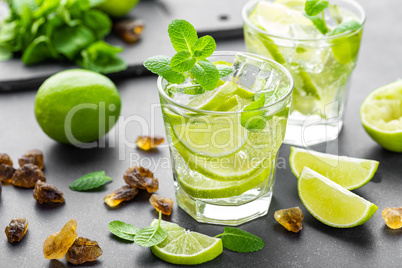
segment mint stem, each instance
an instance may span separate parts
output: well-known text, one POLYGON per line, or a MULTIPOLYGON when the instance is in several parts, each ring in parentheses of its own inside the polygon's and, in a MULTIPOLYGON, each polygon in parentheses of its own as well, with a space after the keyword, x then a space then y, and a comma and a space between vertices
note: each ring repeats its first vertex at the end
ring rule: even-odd
POLYGON ((325 16, 324 11, 321 12, 322 16, 322 20, 325 31, 324 35, 325 34, 328 32, 328 28, 326 24, 325 16))
POLYGON ((218 238, 224 235, 224 233, 220 233, 222 234, 219 234, 215 236, 214 237, 218 238))

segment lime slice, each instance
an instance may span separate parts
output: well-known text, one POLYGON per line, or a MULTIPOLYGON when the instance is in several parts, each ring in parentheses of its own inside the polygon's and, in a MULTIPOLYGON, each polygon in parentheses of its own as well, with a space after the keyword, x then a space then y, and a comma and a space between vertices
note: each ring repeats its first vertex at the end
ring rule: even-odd
POLYGON ((362 35, 362 31, 360 30, 354 34, 343 37, 337 38, 330 41, 331 45, 331 49, 335 58, 342 64, 346 64, 356 59, 358 55, 362 35))
POLYGON ((341 186, 318 173, 306 167, 305 166, 298 181, 298 193, 301 200, 309 212, 317 219, 323 223, 330 226, 340 228, 348 228, 357 226, 363 224, 372 217, 378 208, 377 206, 357 195, 347 190, 341 186))
POLYGON ((291 147, 291 153, 289 158, 291 170, 296 177, 299 177, 304 167, 310 168, 321 174, 345 188, 351 190, 361 187, 371 180, 377 170, 379 162, 371 160, 362 159, 326 154, 313 151, 309 151, 299 148, 291 147))
POLYGON ((271 173, 271 167, 268 162, 267 162, 261 172, 245 179, 237 181, 219 181, 212 179, 206 178, 206 177, 196 173, 189 174, 188 170, 184 169, 177 173, 177 177, 181 187, 187 194, 194 198, 208 199, 225 198, 236 196, 240 195, 255 187, 264 182, 268 178, 271 173))
MULTIPOLYGON (((264 168, 266 162, 275 157, 275 152, 279 149, 280 143, 279 141, 282 140, 282 134, 280 131, 275 133, 265 132, 261 132, 249 133, 247 139, 242 146, 236 150, 232 147, 227 147, 224 151, 226 155, 218 157, 207 157, 192 153, 175 135, 175 131, 171 131, 172 135, 172 141, 174 146, 189 168, 200 173, 205 176, 217 181, 235 181, 244 179, 253 175, 264 168)), ((215 152, 219 155, 223 154, 218 150, 215 152)))
POLYGON ((252 13, 248 16, 251 22, 258 27, 262 27, 264 30, 276 35, 285 35, 291 31, 290 29, 292 24, 311 26, 313 30, 315 30, 314 26, 311 20, 305 17, 302 12, 289 8, 284 5, 270 2, 266 1, 259 1, 252 13))
MULTIPOLYGON (((221 239, 208 236, 195 232, 187 231, 183 228, 175 224, 164 221, 161 221, 161 226, 168 231, 168 236, 161 244, 151 247, 151 250, 155 256, 169 263, 181 265, 194 265, 203 263, 212 260, 221 254, 223 250, 223 245, 221 239)), ((157 225, 158 220, 154 220, 151 224, 153 226, 157 225)))
POLYGON ((247 140, 248 136, 248 131, 238 123, 238 115, 234 114, 235 115, 219 116, 201 116, 189 122, 181 124, 172 124, 172 132, 174 132, 175 140, 183 145, 185 150, 197 156, 220 158, 230 155, 238 151, 244 144, 247 140))
POLYGON ((305 4, 306 0, 277 0, 273 3, 285 5, 287 7, 298 11, 303 12, 305 8, 305 4))
POLYGON ((213 110, 220 106, 224 102, 231 97, 238 88, 236 84, 230 81, 228 81, 221 86, 211 91, 196 96, 192 98, 192 99, 188 104, 188 106, 203 110, 213 110))
POLYGON ((402 80, 397 80, 397 81, 378 88, 368 95, 360 107, 360 116, 363 126, 368 134, 379 144, 386 149, 396 152, 402 152, 402 80))

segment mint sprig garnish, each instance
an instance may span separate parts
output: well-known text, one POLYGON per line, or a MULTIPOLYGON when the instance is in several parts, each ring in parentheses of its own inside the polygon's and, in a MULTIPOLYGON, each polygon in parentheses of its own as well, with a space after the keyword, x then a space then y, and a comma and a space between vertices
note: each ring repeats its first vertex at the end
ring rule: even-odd
POLYGON ((121 221, 113 221, 109 223, 108 228, 111 233, 122 239, 134 242, 134 238, 137 233, 138 233, 139 229, 136 227, 130 224, 125 223, 121 221))
POLYGON ((151 247, 159 244, 165 240, 167 236, 167 231, 161 227, 161 212, 159 212, 159 217, 157 226, 149 226, 144 228, 140 230, 140 229, 130 224, 125 223, 121 221, 113 221, 109 223, 108 228, 111 233, 123 239, 134 242, 136 244, 143 247, 151 247))
POLYGON ((193 78, 197 84, 201 85, 206 90, 213 90, 217 85, 220 77, 220 73, 215 65, 205 59, 213 54, 216 48, 216 44, 214 39, 208 35, 199 38, 195 29, 190 23, 184 20, 173 20, 168 27, 169 36, 172 44, 177 53, 171 58, 164 56, 157 56, 147 59, 144 63, 145 67, 152 72, 166 79, 169 83, 178 84, 183 83, 186 78, 193 78))
POLYGON ((85 191, 97 188, 109 182, 114 180, 107 176, 106 176, 104 171, 97 171, 99 172, 95 172, 89 173, 81 177, 69 185, 70 189, 76 191, 85 191))
POLYGON ((254 252, 263 249, 265 245, 264 241, 259 237, 253 234, 243 230, 237 228, 231 227, 224 227, 224 233, 214 236, 217 237, 221 237, 224 247, 228 249, 236 252, 245 253, 254 252))
POLYGON ((262 110, 257 110, 260 108, 264 107, 265 103, 265 98, 266 100, 265 94, 262 94, 259 98, 259 99, 253 102, 244 108, 243 111, 240 116, 240 122, 243 127, 252 132, 257 132, 263 130, 265 127, 268 119, 264 116, 264 111, 262 110))
POLYGON ((319 31, 323 34, 335 35, 340 34, 344 32, 350 31, 354 31, 362 27, 360 23, 355 20, 350 20, 343 23, 339 13, 338 6, 329 4, 328 1, 322 0, 307 0, 305 3, 305 16, 310 19, 319 31), (330 9, 330 13, 338 24, 330 33, 330 31, 326 24, 324 10, 329 7, 330 9))

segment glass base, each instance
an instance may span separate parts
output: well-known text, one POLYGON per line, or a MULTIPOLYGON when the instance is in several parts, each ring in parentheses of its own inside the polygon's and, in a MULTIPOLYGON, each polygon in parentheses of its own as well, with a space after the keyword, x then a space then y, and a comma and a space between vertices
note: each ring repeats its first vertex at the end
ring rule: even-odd
POLYGON ((343 120, 334 118, 327 120, 323 119, 316 115, 317 118, 309 118, 309 120, 297 120, 289 118, 286 130, 285 138, 283 143, 297 146, 306 147, 322 143, 331 141, 337 139, 343 125, 343 120))
POLYGON ((205 200, 195 199, 191 197, 178 187, 176 187, 176 199, 179 206, 182 209, 197 221, 205 223, 223 225, 236 226, 247 222, 267 214, 272 198, 272 191, 270 191, 258 198, 246 203, 239 205, 220 205, 214 204, 205 200))

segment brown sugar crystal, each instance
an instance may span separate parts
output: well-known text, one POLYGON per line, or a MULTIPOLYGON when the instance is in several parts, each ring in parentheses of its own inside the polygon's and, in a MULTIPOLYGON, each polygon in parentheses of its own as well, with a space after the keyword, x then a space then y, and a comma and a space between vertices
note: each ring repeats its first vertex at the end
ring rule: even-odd
POLYGON ((124 185, 124 186, 107 195, 104 199, 105 203, 109 206, 111 207, 115 207, 117 206, 124 201, 128 201, 134 198, 138 193, 138 189, 132 187, 128 185, 124 185))
POLYGON ((13 166, 13 162, 8 154, 0 153, 0 164, 4 164, 6 165, 13 166))
POLYGON ((298 207, 294 207, 292 208, 286 209, 282 209, 275 212, 274 215, 275 219, 284 227, 289 231, 295 232, 295 233, 299 232, 302 228, 302 221, 304 218, 303 214, 300 208, 298 207))
POLYGON ((20 167, 22 167, 26 164, 33 164, 39 167, 39 169, 43 170, 44 162, 44 157, 42 151, 35 149, 33 150, 31 150, 26 153, 21 157, 18 159, 20 167))
POLYGON ((38 182, 37 180, 35 187, 33 191, 33 196, 36 201, 40 204, 47 203, 61 203, 65 202, 65 200, 61 191, 54 186, 50 184, 48 184, 39 180, 38 182))
POLYGON ((25 218, 21 217, 17 218, 15 218, 11 220, 10 224, 6 227, 5 231, 8 241, 11 243, 17 242, 22 240, 27 231, 28 226, 28 222, 25 218))
POLYGON ((13 167, 13 166, 5 164, 0 164, 0 182, 6 183, 8 184, 12 182, 12 178, 16 170, 13 167))
POLYGON ((78 237, 73 244, 68 250, 67 254, 66 255, 66 260, 71 263, 75 265, 77 265, 90 261, 94 261, 102 255, 103 253, 102 249, 99 246, 97 242, 83 237, 78 237))
POLYGON ((42 182, 46 182, 46 179, 44 174, 39 168, 39 167, 33 164, 25 164, 24 166, 17 170, 14 174, 12 178, 12 184, 15 186, 27 188, 33 188, 38 180, 41 180, 42 182))
POLYGON ((75 219, 72 219, 66 223, 60 232, 56 232, 50 235, 45 241, 43 245, 43 252, 46 259, 60 259, 64 257, 71 246, 72 246, 76 239, 77 235, 76 231, 77 227, 77 223, 75 219))
POLYGON ((157 136, 149 137, 151 136, 139 136, 136 141, 136 145, 141 149, 147 151, 155 148, 159 145, 164 142, 165 139, 163 137, 157 136))
POLYGON ((154 206, 157 211, 161 211, 163 215, 171 215, 173 204, 173 200, 169 198, 167 198, 154 194, 152 194, 151 198, 150 196, 149 202, 154 206))
POLYGON ((402 207, 395 208, 389 207, 382 211, 382 216, 387 226, 392 229, 398 229, 402 227, 402 207))
POLYGON ((135 166, 137 167, 132 167, 127 170, 124 174, 124 179, 127 184, 135 188, 141 189, 145 189, 150 193, 152 193, 158 190, 158 179, 154 177, 154 175, 149 169, 139 166, 135 166))

